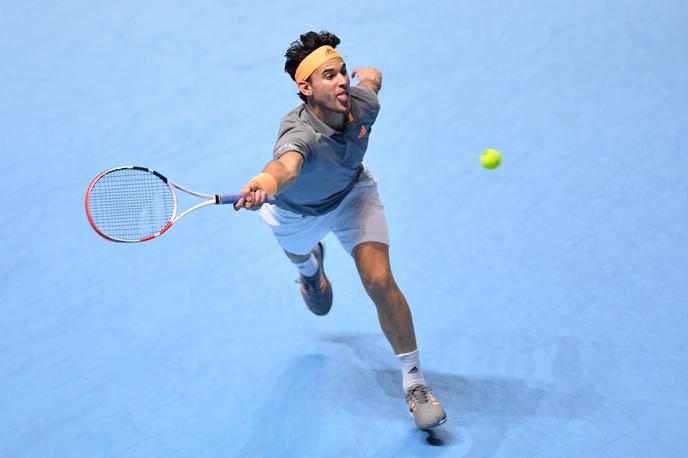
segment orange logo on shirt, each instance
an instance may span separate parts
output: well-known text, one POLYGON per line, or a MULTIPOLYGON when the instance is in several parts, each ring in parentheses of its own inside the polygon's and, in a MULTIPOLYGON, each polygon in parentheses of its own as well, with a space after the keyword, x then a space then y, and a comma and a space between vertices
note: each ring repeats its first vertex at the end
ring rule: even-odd
POLYGON ((358 135, 358 139, 360 139, 364 137, 367 133, 367 130, 365 126, 361 126, 361 129, 358 135))

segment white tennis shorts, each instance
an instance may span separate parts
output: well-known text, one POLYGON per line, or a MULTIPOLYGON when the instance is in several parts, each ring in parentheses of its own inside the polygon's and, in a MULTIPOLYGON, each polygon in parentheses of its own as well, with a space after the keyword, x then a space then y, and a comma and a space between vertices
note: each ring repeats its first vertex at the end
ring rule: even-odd
POLYGON ((270 204, 264 204, 260 210, 260 216, 271 228, 281 247, 288 252, 298 255, 308 254, 319 241, 332 231, 346 251, 353 255, 354 246, 364 242, 379 242, 389 245, 388 228, 383 206, 377 190, 377 181, 368 170, 364 169, 361 173, 357 182, 340 204, 334 210, 322 215, 303 215, 286 210, 270 204))

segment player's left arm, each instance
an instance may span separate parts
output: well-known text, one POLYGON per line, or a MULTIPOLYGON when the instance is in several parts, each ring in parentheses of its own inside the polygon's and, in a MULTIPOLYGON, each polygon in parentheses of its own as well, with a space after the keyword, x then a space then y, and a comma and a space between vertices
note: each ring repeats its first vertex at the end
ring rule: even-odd
POLYGON ((382 86, 382 73, 377 68, 373 67, 361 67, 353 69, 352 73, 352 77, 358 77, 359 81, 358 85, 367 87, 371 89, 376 93, 378 93, 382 86))

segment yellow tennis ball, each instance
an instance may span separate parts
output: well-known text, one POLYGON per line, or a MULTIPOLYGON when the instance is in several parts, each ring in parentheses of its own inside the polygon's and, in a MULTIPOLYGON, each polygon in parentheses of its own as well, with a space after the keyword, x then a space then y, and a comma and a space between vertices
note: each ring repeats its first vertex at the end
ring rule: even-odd
POLYGON ((501 161, 501 154, 497 149, 488 148, 481 154, 480 159, 481 164, 487 169, 495 169, 500 165, 501 161))

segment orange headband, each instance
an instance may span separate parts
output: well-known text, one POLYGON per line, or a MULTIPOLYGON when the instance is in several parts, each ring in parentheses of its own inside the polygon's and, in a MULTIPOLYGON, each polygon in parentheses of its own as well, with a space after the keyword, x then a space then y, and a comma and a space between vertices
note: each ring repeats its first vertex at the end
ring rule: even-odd
POLYGON ((306 81, 309 76, 322 64, 327 61, 334 58, 341 57, 334 48, 328 45, 326 45, 318 48, 309 54, 298 66, 295 73, 295 80, 297 83, 301 81, 306 81))

